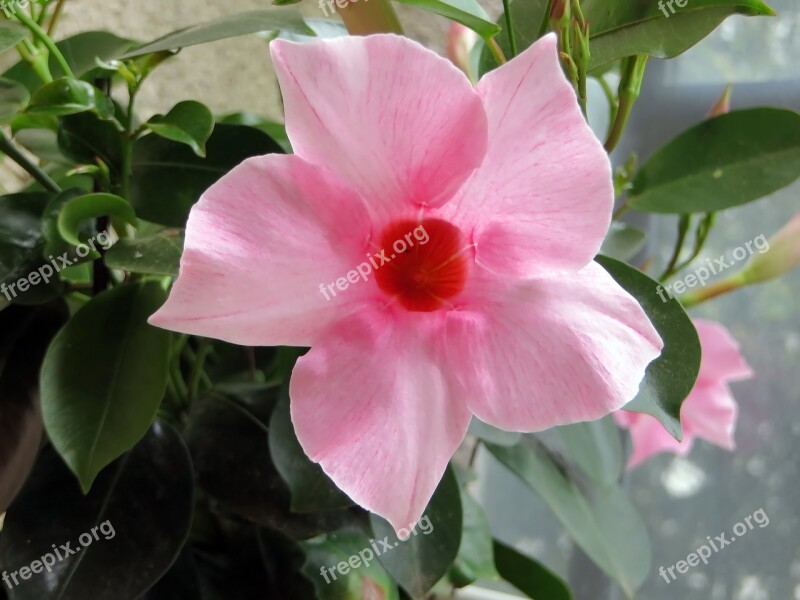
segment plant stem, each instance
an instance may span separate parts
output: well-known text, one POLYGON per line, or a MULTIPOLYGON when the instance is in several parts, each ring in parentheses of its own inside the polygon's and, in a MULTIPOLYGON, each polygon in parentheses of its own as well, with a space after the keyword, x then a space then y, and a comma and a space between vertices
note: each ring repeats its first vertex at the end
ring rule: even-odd
POLYGON ((504 13, 510 48, 512 58, 516 56, 518 51, 517 50, 516 35, 513 26, 513 21, 510 6, 510 0, 503 0, 504 13))
POLYGON ((488 38, 490 39, 485 39, 485 43, 499 66, 507 62, 502 50, 494 38, 488 38))
POLYGON ((672 255, 664 271, 659 278, 659 282, 663 282, 676 272, 676 267, 690 227, 692 218, 691 215, 684 215, 680 217, 678 228, 678 235, 675 246, 674 246, 672 255))
POLYGON ((135 102, 138 91, 138 84, 129 86, 129 102, 124 124, 124 129, 122 150, 121 179, 120 184, 123 198, 130 201, 130 182, 132 167, 133 144, 135 140, 135 136, 133 130, 135 102))
POLYGON ((53 192, 58 193, 62 191, 58 184, 49 177, 44 171, 25 156, 11 141, 1 130, 0 132, 0 151, 4 153, 21 167, 46 189, 53 192))
POLYGON ((76 78, 70 66, 50 36, 28 15, 23 11, 18 11, 15 16, 18 20, 27 27, 40 42, 45 46, 60 65, 66 77, 76 78))
POLYGON ((735 290, 746 285, 739 273, 734 276, 712 283, 706 287, 687 294, 683 296, 679 299, 682 305, 686 308, 692 307, 716 297, 735 290))
POLYGON ((620 140, 625 129, 634 105, 640 94, 645 69, 649 57, 645 55, 639 55, 624 59, 622 77, 619 87, 619 106, 616 116, 605 145, 606 151, 610 154, 616 147, 620 140))
POLYGON ((47 31, 48 36, 52 36, 54 30, 61 13, 62 7, 63 9, 64 0, 58 0, 49 24, 47 31))
POLYGON ((201 339, 199 345, 195 360, 190 377, 190 399, 195 400, 198 396, 200 381, 206 359, 212 351, 213 347, 210 341, 206 339, 201 339))

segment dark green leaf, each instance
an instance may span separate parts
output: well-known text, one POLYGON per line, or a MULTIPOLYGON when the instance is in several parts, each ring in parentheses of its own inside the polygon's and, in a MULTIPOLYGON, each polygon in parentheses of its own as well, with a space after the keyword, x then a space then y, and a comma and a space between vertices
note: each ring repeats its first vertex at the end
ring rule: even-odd
POLYGON ((462 587, 471 584, 480 579, 487 580, 497 579, 498 575, 495 566, 492 537, 488 521, 481 507, 462 486, 461 491, 461 500, 463 511, 463 529, 461 542, 458 554, 453 565, 450 570, 449 579, 455 587, 462 587))
POLYGON ((598 483, 604 486, 610 486, 616 484, 620 479, 623 468, 623 452, 619 429, 611 416, 597 421, 579 423, 555 428, 565 445, 569 457, 582 469, 584 473, 598 483))
POLYGON ((313 36, 314 32, 306 25, 300 13, 289 9, 274 9, 253 11, 229 15, 216 20, 179 30, 146 44, 127 53, 124 58, 134 57, 144 54, 187 47, 255 33, 285 31, 313 36))
POLYGON ((119 240, 104 256, 105 262, 109 268, 120 269, 136 273, 177 276, 184 242, 184 230, 168 229, 154 235, 140 238, 126 239, 119 240))
POLYGON ((86 164, 96 164, 98 159, 105 163, 113 174, 121 172, 122 152, 122 134, 112 122, 99 119, 94 113, 86 112, 59 118, 60 124, 57 140, 59 148, 63 155, 75 163, 86 164))
POLYGON ((131 201, 139 218, 171 227, 183 227, 191 207, 205 190, 234 167, 249 157, 282 152, 281 147, 263 132, 251 127, 218 124, 208 141, 206 158, 200 158, 184 145, 151 134, 135 142, 133 161, 133 179, 131 189, 131 201))
POLYGON ((94 193, 79 196, 70 200, 63 205, 60 212, 57 225, 61 237, 68 242, 77 246, 86 240, 79 239, 79 232, 82 224, 89 220, 93 220, 101 216, 114 217, 134 227, 138 224, 135 212, 129 203, 124 199, 116 195, 105 193, 94 193))
POLYGON ((800 177, 800 114, 793 111, 773 108, 757 108, 732 112, 706 121, 683 133, 656 152, 641 168, 635 177, 628 201, 631 206, 639 210, 662 213, 703 213, 721 210, 759 199, 788 185, 800 177))
POLYGON ((11 121, 11 125, 12 135, 17 135, 20 131, 28 129, 45 129, 56 132, 59 126, 59 119, 51 115, 31 115, 22 113, 15 116, 11 121))
POLYGON ((667 15, 663 12, 658 1, 633 2, 629 0, 586 0, 582 5, 587 20, 591 25, 591 54, 590 69, 594 69, 617 59, 638 54, 646 54, 660 58, 671 58, 684 52, 711 33, 724 19, 735 14, 751 16, 775 15, 774 11, 761 0, 689 0, 688 5, 682 8, 677 7, 674 15, 666 7, 667 15))
POLYGON ((379 555, 380 562, 401 586, 414 598, 424 596, 446 573, 456 558, 460 546, 463 518, 459 486, 452 469, 448 468, 420 520, 411 533, 400 531, 400 535, 411 535, 405 541, 401 541, 390 524, 384 519, 374 514, 370 516, 374 540, 384 540, 392 546, 379 555))
POLYGON ((205 145, 214 128, 214 118, 210 110, 204 105, 195 101, 185 101, 177 104, 165 115, 155 115, 147 123, 147 127, 155 133, 167 139, 186 144, 199 156, 205 156, 205 145))
POLYGON ((353 531, 338 531, 301 543, 306 555, 303 571, 307 579, 315 586, 317 600, 398 600, 399 594, 397 586, 377 560, 369 539, 364 533, 353 531))
POLYGON ((0 544, 0 562, 10 571, 18 571, 47 555, 56 560, 53 547, 69 543, 74 553, 57 562, 52 569, 33 576, 13 588, 13 600, 98 600, 138 598, 167 571, 186 542, 192 520, 193 479, 191 462, 179 434, 169 425, 157 421, 135 448, 100 475, 92 491, 85 497, 71 474, 51 447, 45 448, 29 480, 7 514, 0 544))
MULTIPOLYGON (((510 6, 513 17, 513 25, 518 52, 522 51, 531 45, 539 38, 542 24, 547 16, 548 0, 511 0, 510 6)), ((511 57, 511 49, 504 14, 497 19, 497 24, 502 30, 495 39, 506 57, 511 57)), ((481 75, 490 71, 497 66, 497 62, 488 48, 484 47, 481 53, 479 71, 481 75)))
POLYGON ((95 296, 72 319, 56 338, 46 356, 41 375, 42 407, 46 429, 54 446, 77 476, 84 491, 89 490, 98 473, 111 462, 135 445, 143 436, 152 422, 166 390, 170 342, 169 332, 148 325, 147 320, 164 301, 167 294, 157 282, 119 286, 95 296))
POLYGON ((226 115, 222 117, 218 118, 218 122, 227 124, 244 125, 259 129, 268 135, 279 144, 285 153, 292 153, 292 148, 284 124, 267 120, 257 115, 245 112, 239 112, 226 115))
POLYGON ((496 446, 489 444, 486 448, 540 497, 560 520, 575 541, 596 564, 617 581, 630 598, 647 577, 651 566, 651 549, 644 521, 619 487, 592 486, 588 480, 579 485, 567 476, 564 469, 541 444, 521 444, 511 447, 496 446))
POLYGON ((89 83, 74 79, 61 78, 46 85, 33 94, 26 112, 32 115, 41 115, 64 116, 90 111, 95 113, 102 119, 108 119, 113 117, 115 109, 113 104, 109 97, 100 90, 89 83))
POLYGON ((17 115, 27 104, 30 98, 30 94, 27 89, 19 83, 9 79, 0 78, 0 122, 5 123, 17 115))
POLYGON ((502 578, 514 586, 533 600, 572 600, 572 595, 567 585, 561 578, 537 561, 496 540, 493 545, 497 570, 502 578))
POLYGON ((490 20, 480 4, 475 0, 397 0, 401 3, 418 7, 459 23, 473 30, 484 39, 492 38, 500 32, 501 28, 490 20))
POLYGON ((675 298, 671 299, 658 282, 630 266, 606 257, 598 257, 597 260, 612 276, 624 288, 640 303, 664 342, 661 356, 649 365, 637 396, 625 409, 649 414, 656 417, 676 438, 681 439, 680 409, 683 402, 694 386, 699 370, 701 355, 700 342, 695 328, 682 306, 675 298))
POLYGON ((28 30, 18 22, 3 18, 0 21, 0 52, 4 52, 16 46, 19 42, 28 37, 28 30))
POLYGON ((291 491, 291 509, 295 512, 316 512, 324 510, 333 510, 352 506, 353 502, 331 481, 318 464, 310 462, 297 439, 291 419, 288 390, 285 385, 279 401, 274 410, 269 424, 270 434, 269 438, 270 452, 275 466, 291 491))
POLYGON ((601 254, 623 261, 631 259, 643 247, 646 237, 644 231, 633 226, 615 221, 611 223, 610 229, 604 241, 600 251, 601 254))

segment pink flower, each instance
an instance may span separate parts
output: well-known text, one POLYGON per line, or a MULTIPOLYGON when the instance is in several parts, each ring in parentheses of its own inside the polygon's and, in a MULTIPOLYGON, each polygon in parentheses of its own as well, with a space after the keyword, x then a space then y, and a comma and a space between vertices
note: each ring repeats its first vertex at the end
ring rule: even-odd
POLYGON ((452 63, 465 73, 468 77, 472 78, 471 59, 471 53, 474 46, 479 38, 476 33, 472 30, 459 23, 453 22, 450 26, 447 38, 447 46, 446 51, 448 57, 452 63))
POLYGON ((287 132, 297 155, 250 158, 207 191, 191 212, 180 273, 167 303, 150 321, 158 326, 246 345, 311 346, 295 367, 290 386, 292 420, 303 449, 352 499, 402 528, 420 517, 474 415, 505 430, 530 431, 601 417, 621 407, 636 394, 646 366, 658 355, 663 344, 640 306, 593 260, 609 225, 614 192, 608 158, 581 115, 573 90, 561 72, 554 35, 545 37, 509 63, 485 76, 475 89, 453 64, 404 37, 377 35, 306 43, 272 41, 271 50, 285 102, 287 132), (403 253, 393 242, 403 240, 413 245, 403 253), (379 267, 359 277, 370 259, 379 267))
POLYGON ((703 354, 698 378, 694 387, 681 407, 681 421, 684 433, 683 441, 679 442, 652 416, 623 410, 613 414, 619 425, 630 430, 634 449, 627 467, 633 468, 657 453, 668 452, 684 456, 690 451, 695 438, 702 438, 711 443, 731 451, 735 449, 734 434, 738 412, 737 404, 728 386, 728 382, 750 378, 754 374, 740 353, 738 343, 721 324, 695 318, 694 323, 698 332, 703 354))

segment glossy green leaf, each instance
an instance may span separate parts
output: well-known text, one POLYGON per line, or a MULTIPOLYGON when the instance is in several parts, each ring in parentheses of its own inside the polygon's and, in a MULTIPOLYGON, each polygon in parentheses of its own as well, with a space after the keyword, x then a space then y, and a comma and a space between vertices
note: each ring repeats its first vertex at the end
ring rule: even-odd
POLYGON ((274 9, 253 11, 229 15, 209 22, 181 29, 137 48, 127 53, 124 58, 134 57, 144 54, 187 47, 255 33, 271 31, 290 31, 294 33, 314 36, 314 32, 305 23, 300 13, 291 9, 274 9))
POLYGON ((0 123, 5 123, 9 121, 19 113, 27 104, 30 98, 30 93, 23 85, 10 79, 0 78, 0 123))
POLYGON ((105 263, 109 268, 120 269, 136 273, 177 276, 184 243, 184 230, 168 229, 156 234, 140 238, 123 239, 118 241, 104 256, 105 263))
POLYGON ((497 570, 502 578, 533 600, 572 600, 572 595, 567 585, 561 578, 539 562, 496 540, 494 546, 495 561, 497 570))
POLYGON ((711 33, 723 20, 732 15, 762 16, 775 14, 773 10, 761 0, 689 0, 684 7, 675 6, 674 14, 665 6, 666 13, 661 9, 659 1, 635 2, 627 0, 586 0, 582 4, 587 21, 591 24, 591 54, 590 69, 594 69, 617 59, 638 54, 646 54, 660 58, 671 58, 684 52, 711 33))
POLYGON ((24 39, 28 37, 28 30, 18 22, 3 18, 0 21, 0 52, 4 52, 12 48, 24 39))
POLYGON ((455 587, 463 587, 471 584, 480 579, 485 580, 497 579, 498 574, 495 568, 495 562, 492 537, 488 521, 481 506, 462 486, 461 491, 461 502, 463 510, 463 532, 458 554, 449 572, 449 579, 455 587))
POLYGON ((628 201, 631 206, 639 210, 661 213, 706 213, 737 206, 766 196, 790 184, 800 176, 800 114, 789 110, 773 108, 757 108, 731 112, 706 121, 684 132, 659 150, 645 162, 635 177, 628 201))
MULTIPOLYGON (((506 447, 487 445, 488 450, 544 501, 562 523, 573 539, 594 562, 618 583, 630 598, 649 575, 651 565, 651 547, 643 520, 622 490, 615 486, 608 487, 596 486, 585 480, 580 486, 569 477, 564 465, 556 461, 543 445, 536 443, 506 447)), ((503 577, 503 569, 498 567, 503 577)))
POLYGON ((415 6, 459 23, 471 29, 484 39, 492 38, 500 32, 501 28, 489 19, 487 14, 477 0, 397 0, 403 4, 415 6))
POLYGON ((102 216, 114 217, 134 227, 138 224, 136 214, 131 205, 121 197, 106 193, 95 193, 79 196, 66 202, 60 212, 58 220, 58 230, 63 239, 76 246, 85 241, 80 239, 79 232, 81 225, 87 221, 102 216))
POLYGON ((90 300, 56 337, 45 358, 41 376, 41 400, 46 430, 54 446, 78 478, 84 491, 88 491, 100 471, 136 444, 150 427, 166 390, 171 334, 148 324, 147 320, 165 300, 166 292, 157 282, 148 282, 121 286, 102 293, 90 300))
MULTIPOLYGON (((76 77, 81 78, 91 79, 97 69, 96 60, 108 61, 117 58, 134 45, 134 41, 120 37, 106 31, 91 31, 79 33, 60 41, 56 44, 76 77)), ((23 60, 19 62, 6 71, 3 76, 21 83, 34 93, 43 83, 29 63, 23 60)), ((57 60, 51 55, 49 59, 49 69, 54 78, 59 78, 65 75, 57 60)))
MULTIPOLYGON (((548 0, 511 0, 510 5, 513 20, 512 20, 518 52, 522 51, 531 45, 539 38, 541 27, 547 16, 548 0)), ((495 39, 506 57, 511 57, 511 51, 508 33, 506 29, 505 15, 501 14, 497 21, 497 26, 502 29, 495 39)), ((484 47, 481 53, 479 64, 479 73, 482 75, 497 67, 496 60, 488 48, 484 47)))
POLYGON ((292 153, 292 148, 284 124, 268 120, 248 112, 238 112, 229 114, 218 118, 219 123, 250 126, 259 129, 268 135, 279 144, 285 153, 292 153))
POLYGON ((8 571, 19 572, 22 567, 33 567, 38 560, 41 573, 35 573, 11 590, 13 600, 71 600, 140 598, 170 567, 186 542, 191 526, 194 500, 192 467, 188 453, 178 432, 166 423, 156 422, 133 449, 99 476, 91 492, 85 496, 71 474, 51 446, 45 447, 30 478, 6 516, 0 547, 0 561, 8 571), (68 543, 74 552, 68 555, 62 546, 61 558, 49 572, 41 568, 44 554, 55 560, 54 549, 68 543))
POLYGON ((644 245, 646 238, 644 231, 631 225, 615 221, 611 223, 610 229, 602 245, 600 252, 602 254, 621 261, 626 261, 632 258, 644 245))
POLYGON ((194 101, 185 101, 177 104, 165 115, 155 115, 147 123, 147 127, 156 134, 168 139, 188 145, 199 156, 205 156, 205 145, 214 128, 214 118, 210 110, 204 104, 194 101))
POLYGON ((288 389, 284 386, 280 399, 272 414, 269 425, 270 432, 269 441, 271 456, 276 468, 290 489, 291 495, 291 509, 295 512, 305 513, 344 508, 354 505, 352 501, 332 482, 319 465, 309 460, 297 439, 291 419, 288 389))
POLYGON ((115 111, 113 103, 107 95, 89 83, 74 79, 61 78, 46 85, 33 94, 26 112, 32 115, 42 115, 63 116, 90 111, 95 113, 102 119, 108 119, 113 117, 115 111))
POLYGON ((382 552, 379 556, 380 563, 413 598, 424 596, 446 573, 456 558, 460 546, 463 520, 459 486, 452 469, 448 468, 420 520, 411 532, 398 532, 411 536, 402 542, 390 524, 384 519, 374 514, 370 515, 374 540, 384 540, 391 548, 380 545, 382 552))
POLYGON ((251 127, 218 124, 208 141, 206 158, 198 157, 185 145, 156 136, 147 136, 135 142, 133 157, 133 175, 131 189, 131 201, 138 216, 142 219, 171 227, 184 227, 190 208, 205 190, 233 168, 249 157, 282 152, 280 146, 263 132, 251 127))
POLYGON ((28 129, 47 129, 56 132, 59 126, 59 119, 51 115, 32 115, 24 113, 19 113, 10 122, 12 135, 16 136, 18 132, 28 129))
POLYGON ((610 486, 616 484, 620 479, 624 467, 623 452, 619 429, 611 416, 596 421, 579 423, 555 428, 566 448, 568 456, 582 469, 584 473, 598 483, 604 486, 610 486))
POLYGON ((693 388, 699 371, 701 356, 700 342, 694 325, 677 299, 670 299, 658 282, 628 265, 607 257, 597 257, 597 262, 603 266, 621 286, 627 290, 640 303, 664 342, 663 354, 648 366, 638 394, 634 400, 626 405, 625 409, 649 414, 656 417, 677 439, 681 438, 680 408, 683 402, 693 388))
POLYGON ((108 167, 111 173, 117 174, 121 171, 123 138, 121 133, 112 122, 99 119, 95 113, 86 112, 59 118, 60 124, 57 131, 57 141, 60 151, 64 156, 78 164, 96 164, 99 159, 108 167))
POLYGON ((362 533, 354 531, 340 531, 321 536, 301 543, 307 557, 302 569, 306 577, 315 587, 317 600, 399 600, 398 587, 377 560, 370 539, 362 533))

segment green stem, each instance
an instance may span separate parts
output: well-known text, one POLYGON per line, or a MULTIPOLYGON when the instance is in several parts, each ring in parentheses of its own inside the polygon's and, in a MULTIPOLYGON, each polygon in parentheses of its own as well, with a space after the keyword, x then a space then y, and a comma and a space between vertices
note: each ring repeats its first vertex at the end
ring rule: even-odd
POLYGON ((58 193, 62 191, 58 184, 49 177, 44 171, 25 156, 11 141, 1 130, 0 132, 0 151, 4 153, 21 167, 46 189, 53 192, 58 193))
POLYGON ((677 271, 676 267, 686 239, 691 223, 692 218, 691 215, 684 215, 680 217, 678 228, 678 235, 675 246, 674 246, 672 255, 664 271, 659 278, 659 281, 663 282, 677 271))
POLYGON ((724 294, 735 290, 746 285, 746 283, 739 273, 726 279, 712 283, 705 287, 689 293, 683 296, 679 299, 682 305, 686 308, 692 307, 724 294))
POLYGON ((619 107, 608 138, 605 144, 606 151, 610 153, 615 149, 620 140, 625 129, 634 105, 640 94, 644 74, 648 58, 648 55, 638 55, 624 59, 623 64, 623 73, 619 88, 619 107))
POLYGON ((130 185, 132 166, 133 145, 136 137, 133 130, 135 102, 138 91, 138 83, 129 87, 129 102, 124 124, 124 131, 122 151, 121 182, 122 197, 130 201, 130 185))
POLYGON ((66 77, 76 78, 70 66, 50 36, 28 15, 23 11, 18 11, 15 15, 18 20, 27 27, 40 42, 45 46, 60 65, 66 77))
POLYGON ((543 37, 547 33, 550 23, 550 18, 553 8, 554 0, 548 0, 546 11, 545 11, 542 22, 539 29, 539 34, 537 39, 543 37))
POLYGON ((513 21, 510 6, 510 0, 503 0, 504 13, 510 48, 512 58, 517 55, 517 48, 516 35, 513 26, 513 21))
POLYGON ((626 199, 622 203, 614 213, 611 220, 617 220, 621 218, 630 208, 628 204, 626 199))
POLYGON ((485 39, 485 43, 499 66, 507 62, 502 50, 494 38, 485 39))
POLYGON ((63 8, 64 0, 58 0, 52 16, 48 26, 47 32, 48 36, 52 36, 56 25, 60 16, 62 8, 63 8))
POLYGON ((200 342, 190 377, 190 399, 195 400, 198 396, 200 383, 203 372, 203 368, 206 360, 212 351, 213 347, 210 341, 206 339, 202 339, 200 342))
POLYGON ((596 78, 602 89, 609 103, 609 128, 614 121, 615 121, 618 108, 618 100, 607 81, 601 76, 596 78))

